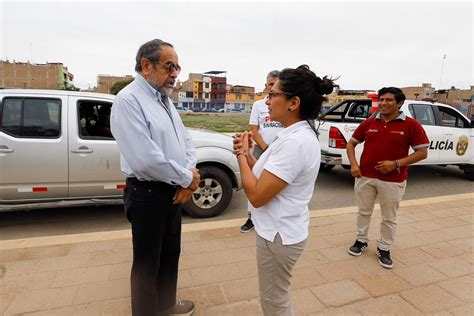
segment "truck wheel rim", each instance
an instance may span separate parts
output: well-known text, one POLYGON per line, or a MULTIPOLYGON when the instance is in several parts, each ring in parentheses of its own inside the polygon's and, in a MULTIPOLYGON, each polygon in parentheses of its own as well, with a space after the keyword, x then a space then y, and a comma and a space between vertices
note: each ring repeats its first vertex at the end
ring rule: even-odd
POLYGON ((219 182, 214 179, 206 178, 200 182, 199 186, 193 194, 192 198, 196 206, 202 209, 209 209, 217 205, 221 201, 223 192, 222 187, 219 182))

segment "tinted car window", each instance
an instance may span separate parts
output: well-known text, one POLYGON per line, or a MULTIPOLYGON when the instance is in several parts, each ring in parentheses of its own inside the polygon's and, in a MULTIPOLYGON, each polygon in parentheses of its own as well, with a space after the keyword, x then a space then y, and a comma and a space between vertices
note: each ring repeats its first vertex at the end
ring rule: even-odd
POLYGON ((469 124, 463 119, 461 115, 453 110, 440 106, 438 106, 438 108, 440 116, 440 122, 442 126, 453 127, 462 128, 469 127, 469 124))
POLYGON ((421 104, 414 104, 410 105, 409 109, 412 115, 420 124, 425 125, 436 125, 436 123, 434 113, 432 108, 431 105, 421 104))
POLYGON ((21 136, 21 122, 22 100, 20 99, 5 99, 3 103, 2 111, 1 130, 11 135, 16 136, 21 136))
POLYGON ((58 100, 29 99, 25 99, 24 102, 22 136, 27 137, 59 137, 59 118, 60 104, 58 100))
POLYGON ((60 134, 60 114, 61 104, 60 100, 33 98, 8 98, 3 100, 2 112, 2 116, 1 120, 2 124, 1 129, 5 132, 13 136, 22 137, 57 138, 60 134))

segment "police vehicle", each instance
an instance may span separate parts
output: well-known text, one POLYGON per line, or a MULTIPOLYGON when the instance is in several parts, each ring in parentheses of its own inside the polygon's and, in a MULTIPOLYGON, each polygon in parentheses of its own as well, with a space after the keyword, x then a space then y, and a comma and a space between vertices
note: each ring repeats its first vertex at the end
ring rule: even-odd
MULTIPOLYGON (((406 100, 400 109, 408 116, 417 120, 424 128, 430 141, 427 158, 417 163, 416 165, 455 165, 464 171, 465 178, 474 180, 474 123, 459 111, 449 105, 433 102, 413 100, 406 100)), ((375 113, 377 109, 377 102, 372 99, 356 99, 344 101, 332 107, 316 121, 322 153, 322 169, 330 169, 337 165, 341 165, 346 168, 350 169, 350 163, 345 148, 353 133, 361 122, 375 113)), ((363 143, 356 147, 356 157, 359 162, 363 147, 363 143)))

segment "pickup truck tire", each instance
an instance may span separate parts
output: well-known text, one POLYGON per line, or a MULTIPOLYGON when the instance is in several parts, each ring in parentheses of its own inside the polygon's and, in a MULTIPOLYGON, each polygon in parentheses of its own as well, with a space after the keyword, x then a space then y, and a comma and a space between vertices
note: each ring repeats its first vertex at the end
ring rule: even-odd
POLYGON ((227 174, 220 168, 213 166, 204 166, 199 168, 201 179, 199 186, 193 194, 191 200, 184 205, 184 209, 190 216, 198 218, 207 218, 216 216, 225 210, 231 200, 233 192, 233 188, 231 180, 227 174))
POLYGON ((323 171, 328 171, 334 168, 335 166, 336 165, 331 165, 323 163, 320 163, 320 170, 323 171))
POLYGON ((469 180, 474 181, 474 165, 469 165, 464 168, 464 177, 469 180))

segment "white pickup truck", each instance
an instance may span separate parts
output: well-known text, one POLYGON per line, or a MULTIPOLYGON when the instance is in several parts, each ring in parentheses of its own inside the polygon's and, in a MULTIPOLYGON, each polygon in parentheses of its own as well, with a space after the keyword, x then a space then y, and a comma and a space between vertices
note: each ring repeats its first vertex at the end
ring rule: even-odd
MULTIPOLYGON (((417 165, 455 165, 462 169, 467 179, 474 180, 474 123, 456 109, 448 105, 423 101, 406 100, 400 109, 407 115, 415 119, 422 124, 430 141, 428 156, 425 160, 420 161, 417 165)), ((330 169, 337 165, 341 165, 345 168, 351 168, 346 151, 346 146, 353 133, 360 123, 373 114, 371 99, 356 99, 345 101, 332 107, 316 121, 316 125, 319 129, 319 140, 321 144, 322 158, 321 169, 330 169)), ((356 147, 356 156, 359 162, 363 147, 363 143, 356 147)))
MULTIPOLYGON (((125 178, 120 169, 119 154, 118 147, 109 129, 109 116, 114 96, 105 94, 65 91, 17 89, 0 89, 0 211, 9 211, 50 207, 110 204, 122 203, 123 189, 125 185, 125 178)), ((240 172, 233 151, 232 138, 222 134, 201 130, 189 130, 197 152, 197 166, 200 170, 201 181, 191 200, 183 206, 187 213, 196 217, 209 217, 218 215, 227 207, 231 200, 234 189, 241 189, 240 172)))

